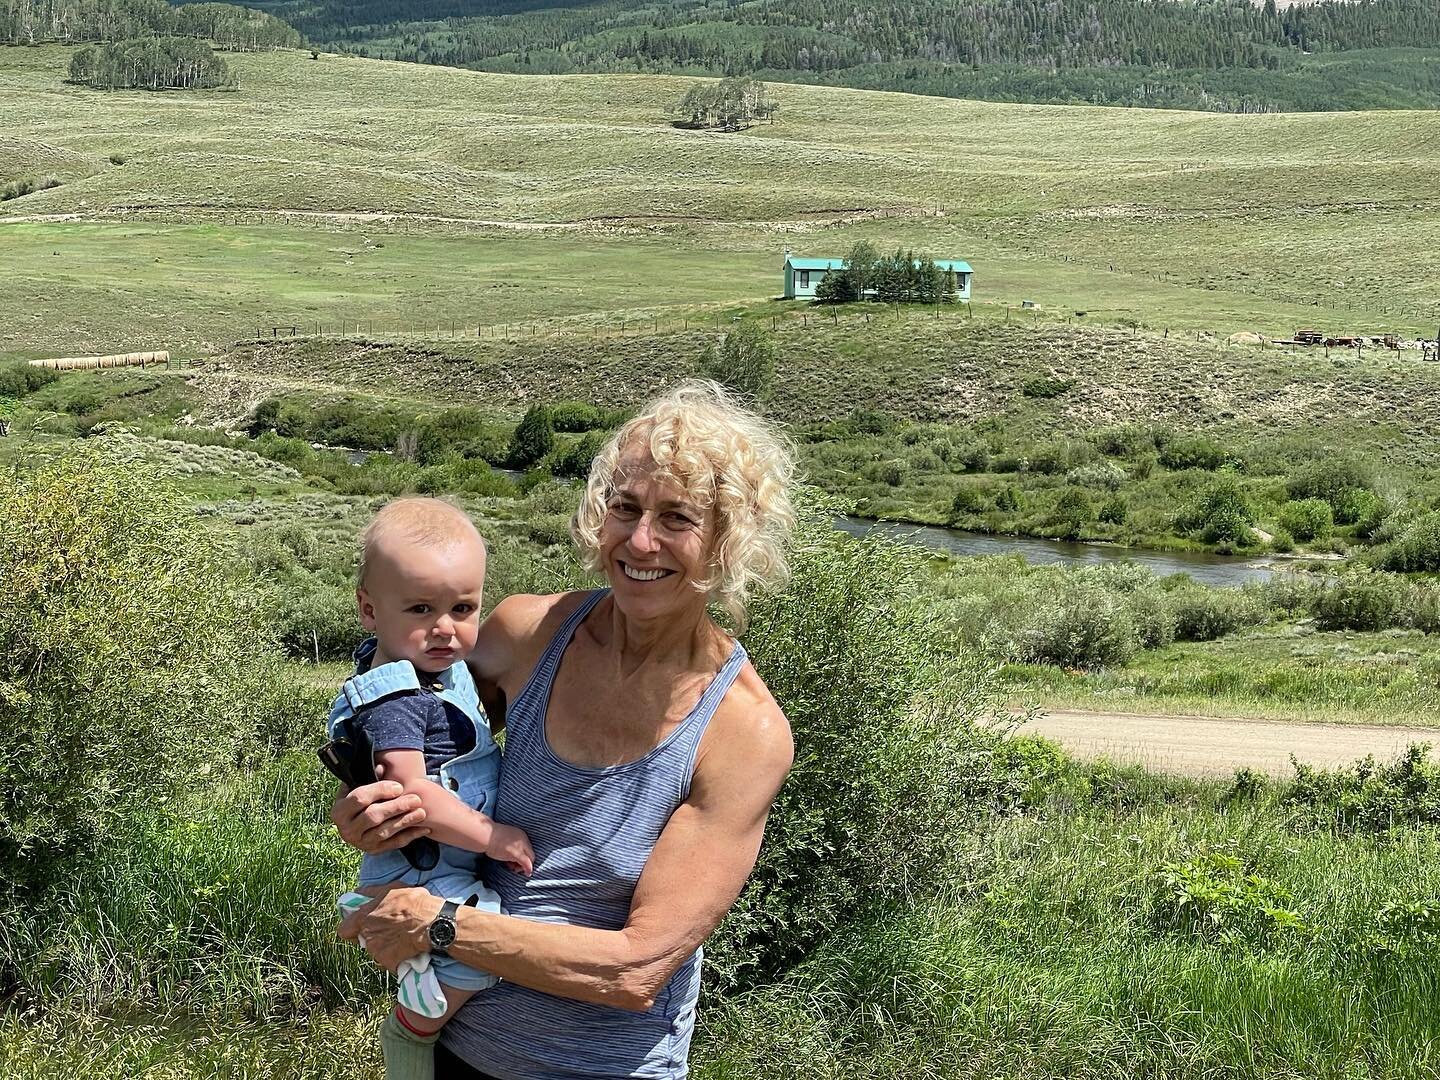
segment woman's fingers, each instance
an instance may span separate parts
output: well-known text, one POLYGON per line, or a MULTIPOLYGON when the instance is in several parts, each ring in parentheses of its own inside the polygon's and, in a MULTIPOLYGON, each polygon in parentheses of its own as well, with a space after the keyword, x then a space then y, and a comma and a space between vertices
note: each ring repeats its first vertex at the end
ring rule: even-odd
POLYGON ((341 937, 352 941, 364 936, 366 949, 379 964, 393 971, 403 961, 428 950, 427 930, 444 902, 423 889, 390 885, 362 891, 378 894, 377 900, 358 909, 342 922, 339 931, 341 937))
POLYGON ((420 836, 427 835, 427 831, 419 827, 426 817, 419 797, 413 794, 406 795, 401 784, 391 781, 380 781, 342 794, 332 806, 331 818, 346 843, 372 854, 395 849, 420 836))

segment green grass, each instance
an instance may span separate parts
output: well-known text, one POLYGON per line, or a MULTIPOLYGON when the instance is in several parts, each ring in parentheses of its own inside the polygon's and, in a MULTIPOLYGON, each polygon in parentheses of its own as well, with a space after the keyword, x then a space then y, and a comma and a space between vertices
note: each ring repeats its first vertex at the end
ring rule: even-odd
POLYGON ((1342 723, 1432 725, 1440 709, 1440 641, 1415 631, 1355 632, 1316 632, 1308 627, 1281 624, 1204 643, 1184 642, 1141 653, 1126 666, 1094 673, 1069 672, 1037 665, 1009 665, 1003 672, 1018 701, 1043 707, 1191 715, 1232 715, 1263 719, 1342 723))
POLYGON ((782 121, 733 137, 671 129, 664 114, 687 80, 663 76, 520 77, 290 52, 238 57, 239 94, 97 93, 61 82, 66 48, 0 49, 0 180, 47 171, 65 183, 6 204, 5 215, 66 218, 4 225, 7 247, 26 268, 0 322, 0 350, 23 354, 152 344, 200 352, 269 324, 405 319, 437 325, 753 301, 778 292, 781 250, 840 254, 858 237, 972 259, 979 301, 1036 300, 1050 318, 1082 309, 1100 321, 1136 320, 1158 328, 1290 332, 1300 324, 1432 331, 1438 302, 1421 271, 1431 245, 1425 177, 1434 169, 1439 121, 1430 113, 1240 116, 966 102, 815 87, 782 87, 782 121), (1356 305, 1332 314, 1314 304, 1356 305))

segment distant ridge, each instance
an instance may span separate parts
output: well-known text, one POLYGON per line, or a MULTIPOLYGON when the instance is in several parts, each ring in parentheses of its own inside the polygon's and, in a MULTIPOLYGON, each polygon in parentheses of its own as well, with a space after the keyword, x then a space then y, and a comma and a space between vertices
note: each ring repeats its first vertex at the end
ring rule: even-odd
POLYGON ((1440 5, 1431 0, 1319 0, 1299 5, 1270 0, 1065 0, 931 0, 863 5, 855 0, 773 0, 736 4, 702 0, 607 0, 569 5, 538 0, 257 0, 254 6, 281 15, 325 48, 368 56, 513 73, 643 72, 706 75, 755 74, 765 79, 1004 101, 1103 104, 1248 112, 1440 107, 1440 5))

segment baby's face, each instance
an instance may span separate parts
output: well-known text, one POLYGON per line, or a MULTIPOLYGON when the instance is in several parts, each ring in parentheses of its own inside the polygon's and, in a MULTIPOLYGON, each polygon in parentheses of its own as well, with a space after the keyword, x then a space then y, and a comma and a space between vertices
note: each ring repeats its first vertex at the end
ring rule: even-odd
POLYGON ((376 664, 407 659, 420 672, 439 673, 470 654, 477 639, 485 568, 485 550, 476 537, 462 537, 439 545, 393 544, 384 546, 370 559, 364 587, 357 591, 362 624, 376 635, 379 647, 376 664))

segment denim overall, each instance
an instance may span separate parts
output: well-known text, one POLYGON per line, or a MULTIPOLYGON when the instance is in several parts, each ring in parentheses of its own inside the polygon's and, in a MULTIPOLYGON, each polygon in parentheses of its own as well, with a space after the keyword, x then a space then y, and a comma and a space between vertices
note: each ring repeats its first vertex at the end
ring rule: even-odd
MULTIPOLYGON (((492 815, 499 782, 500 757, 467 665, 459 661, 439 674, 418 673, 409 661, 397 661, 364 670, 376 651, 377 642, 370 638, 355 651, 357 673, 344 683, 331 708, 327 727, 332 740, 345 734, 348 721, 358 713, 393 694, 419 691, 437 695, 452 716, 461 715, 471 724, 475 737, 475 748, 448 761, 428 777, 472 808, 492 815)), ((441 843, 437 865, 427 871, 413 868, 400 850, 363 857, 359 878, 362 886, 396 883, 423 887, 433 895, 499 913, 500 897, 481 880, 480 865, 483 855, 441 843)), ((486 989, 498 981, 493 975, 464 966, 452 958, 433 958, 433 965, 441 984, 468 990, 486 989)))

